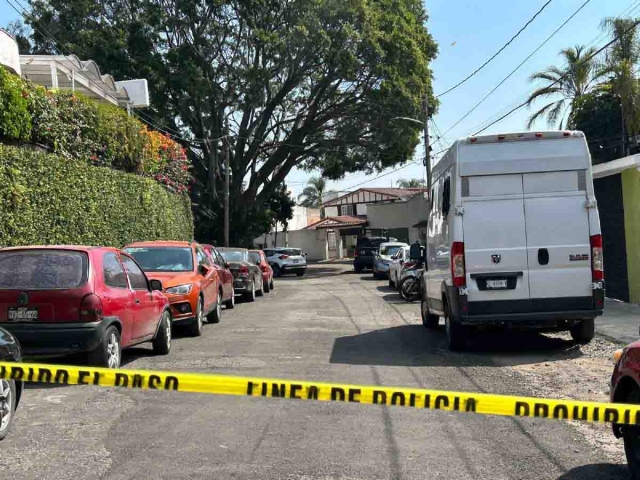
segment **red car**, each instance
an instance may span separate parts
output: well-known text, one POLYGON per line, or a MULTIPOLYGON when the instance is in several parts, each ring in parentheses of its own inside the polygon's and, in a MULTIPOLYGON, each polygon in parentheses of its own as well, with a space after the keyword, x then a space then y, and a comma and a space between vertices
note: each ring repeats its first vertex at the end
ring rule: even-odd
POLYGON ((24 353, 30 355, 87 352, 91 364, 117 369, 121 363, 121 349, 145 342, 152 342, 154 351, 159 354, 168 354, 171 347, 171 319, 168 300, 162 292, 162 282, 149 280, 132 257, 114 248, 74 246, 34 246, 0 249, 0 325, 18 339, 24 353))
MULTIPOLYGON (((614 355, 615 364, 610 387, 610 398, 612 402, 617 403, 640 404, 640 340, 632 343, 621 350, 617 350, 614 355)), ((614 435, 618 438, 623 438, 625 451, 631 475, 634 480, 640 480, 640 428, 636 426, 630 426, 614 424, 613 429, 614 435)))
POLYGON ((233 284, 233 275, 227 263, 214 246, 206 244, 202 245, 206 253, 208 253, 218 274, 222 288, 224 302, 227 309, 233 309, 235 305, 235 294, 233 284))
POLYGON ((274 273, 272 268, 266 258, 265 253, 261 250, 250 250, 250 254, 251 260, 255 262, 261 270, 263 279, 264 292, 267 293, 274 288, 274 280, 273 282, 274 273))

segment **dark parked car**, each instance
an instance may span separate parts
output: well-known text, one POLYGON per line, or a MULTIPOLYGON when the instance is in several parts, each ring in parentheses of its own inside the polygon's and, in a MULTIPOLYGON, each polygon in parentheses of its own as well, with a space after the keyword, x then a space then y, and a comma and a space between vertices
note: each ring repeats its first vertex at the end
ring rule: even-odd
MULTIPOLYGON (((21 395, 23 388, 22 382, 13 380, 4 379, 0 379, 0 440, 4 439, 9 432, 21 395)), ((0 360, 7 362, 17 362, 21 360, 21 353, 19 344, 15 337, 5 330, 0 327, 0 360)))
MULTIPOLYGON (((615 364, 610 387, 610 398, 613 403, 640 404, 640 340, 630 344, 621 350, 617 350, 614 355, 615 364)), ((615 437, 624 439, 624 448, 632 479, 640 480, 640 428, 636 426, 619 425, 613 424, 613 430, 615 437)))
POLYGON ((121 349, 145 342, 152 342, 154 352, 168 355, 171 345, 171 317, 167 298, 162 292, 162 283, 157 280, 149 280, 132 257, 114 248, 73 246, 9 247, 0 251, 0 325, 18 338, 24 354, 62 354, 88 352, 90 364, 117 369, 121 362, 121 349))
POLYGON ((219 248, 218 250, 228 265, 234 277, 234 289, 236 293, 241 293, 249 301, 255 301, 255 296, 262 296, 264 291, 262 270, 250 259, 249 249, 225 247, 227 248, 219 248))
POLYGON ((387 237, 360 237, 357 241, 355 252, 354 265, 354 269, 356 273, 362 272, 365 268, 373 269, 376 254, 381 243, 397 241, 395 238, 387 237))

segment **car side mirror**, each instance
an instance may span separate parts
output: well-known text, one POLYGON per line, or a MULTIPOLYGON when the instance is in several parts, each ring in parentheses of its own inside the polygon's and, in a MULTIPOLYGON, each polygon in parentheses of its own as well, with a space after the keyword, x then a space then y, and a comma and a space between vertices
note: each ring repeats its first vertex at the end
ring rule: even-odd
POLYGON ((150 280, 150 286, 152 291, 163 291, 163 286, 160 280, 155 279, 151 279, 153 280, 150 280))
POLYGON ((206 276, 209 272, 210 270, 204 265, 199 265, 198 269, 199 273, 203 276, 206 276))

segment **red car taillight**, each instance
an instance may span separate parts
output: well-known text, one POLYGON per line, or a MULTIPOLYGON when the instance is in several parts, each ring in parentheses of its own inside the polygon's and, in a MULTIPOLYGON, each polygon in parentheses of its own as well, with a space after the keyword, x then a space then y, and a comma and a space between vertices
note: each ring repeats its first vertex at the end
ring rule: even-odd
POLYGON ((593 281, 600 281, 604 280, 604 269, 602 236, 598 234, 590 237, 591 248, 592 264, 592 277, 593 281))
POLYGON ((280 254, 279 259, 284 260, 284 259, 288 259, 290 257, 287 255, 281 255, 280 254))
POLYGON ((103 314, 102 307, 102 303, 99 297, 94 294, 89 294, 84 296, 81 302, 80 309, 80 322, 98 322, 102 320, 103 314))
POLYGON ((462 287, 466 286, 466 274, 465 270, 464 247, 464 242, 453 242, 451 250, 451 268, 453 285, 457 287, 462 287))
POLYGON ((265 265, 261 265, 259 266, 260 270, 264 273, 267 273, 268 271, 268 267, 265 265))
POLYGON ((249 273, 249 270, 247 266, 241 266, 238 271, 239 278, 240 277, 248 277, 249 273))
POLYGON ((357 247, 354 252, 354 256, 356 259, 359 255, 359 250, 358 252, 357 247))

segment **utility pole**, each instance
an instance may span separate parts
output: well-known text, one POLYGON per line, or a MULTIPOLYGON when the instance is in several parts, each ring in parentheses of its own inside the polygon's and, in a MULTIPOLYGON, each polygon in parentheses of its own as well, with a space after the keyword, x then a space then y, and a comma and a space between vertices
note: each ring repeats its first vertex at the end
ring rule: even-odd
POLYGON ((224 243, 225 247, 229 247, 230 227, 229 219, 230 220, 229 202, 230 192, 230 162, 228 132, 228 125, 225 120, 225 135, 223 140, 225 171, 224 203, 224 243))
POLYGON ((427 181, 428 194, 430 198, 431 192, 431 163, 430 150, 429 127, 429 110, 428 95, 425 95, 424 102, 425 113, 426 117, 424 127, 424 135, 425 157, 425 161, 427 181))

